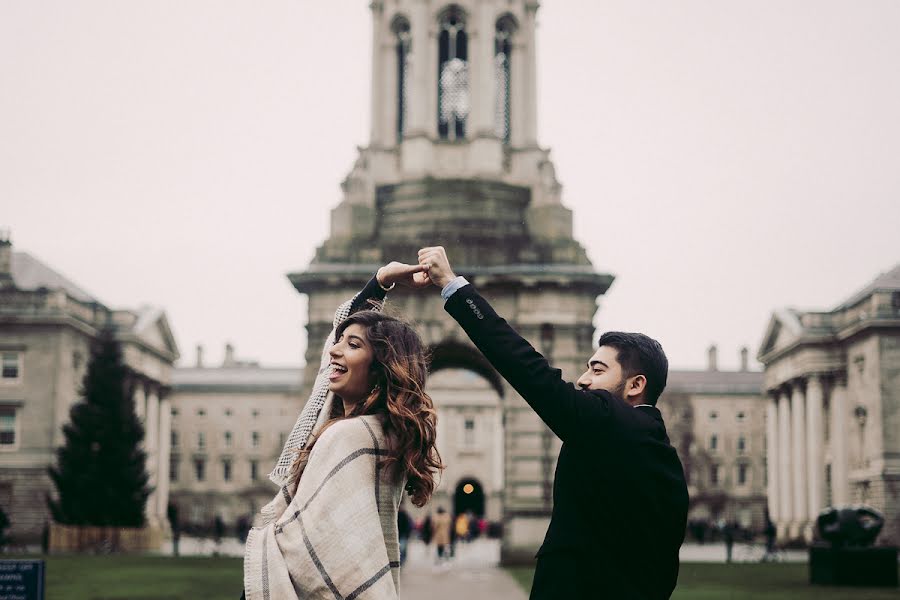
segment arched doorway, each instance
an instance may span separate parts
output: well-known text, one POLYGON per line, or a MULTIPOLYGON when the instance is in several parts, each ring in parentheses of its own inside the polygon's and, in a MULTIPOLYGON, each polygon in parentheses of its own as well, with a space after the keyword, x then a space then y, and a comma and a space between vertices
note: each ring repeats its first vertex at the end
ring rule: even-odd
POLYGON ((484 516, 485 510, 485 496, 483 487, 480 482, 473 478, 467 478, 460 481, 456 488, 454 496, 453 510, 454 514, 458 514, 471 512, 475 517, 480 518, 484 516))

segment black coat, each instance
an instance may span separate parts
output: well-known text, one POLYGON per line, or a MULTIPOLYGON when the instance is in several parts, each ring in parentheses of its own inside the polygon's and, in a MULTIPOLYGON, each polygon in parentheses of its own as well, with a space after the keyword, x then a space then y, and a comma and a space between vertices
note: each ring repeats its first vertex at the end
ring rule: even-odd
POLYGON ((544 358, 503 320, 470 284, 459 289, 445 304, 445 309, 456 319, 483 354, 563 442, 555 474, 551 523, 539 552, 531 599, 558 598, 669 599, 677 580, 680 547, 684 538, 688 505, 688 495, 683 469, 675 450, 670 444, 661 414, 656 407, 634 407, 602 390, 583 391, 564 381, 560 370, 552 368, 544 358))

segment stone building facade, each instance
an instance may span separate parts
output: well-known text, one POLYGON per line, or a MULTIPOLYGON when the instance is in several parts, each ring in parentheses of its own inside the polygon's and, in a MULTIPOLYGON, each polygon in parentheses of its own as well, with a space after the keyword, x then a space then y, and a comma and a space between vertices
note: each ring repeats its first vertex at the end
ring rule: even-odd
POLYGON ((0 380, 0 504, 12 520, 9 535, 19 544, 36 544, 50 518, 45 497, 55 491, 46 469, 55 461, 55 449, 64 443, 62 427, 67 421, 87 367, 91 345, 102 328, 112 325, 122 346, 124 360, 133 377, 135 410, 144 423, 148 473, 153 490, 146 507, 148 525, 165 529, 168 488, 169 389, 173 364, 179 353, 164 312, 151 306, 133 310, 113 310, 26 252, 14 252, 9 238, 0 238, 0 356, 3 365, 0 380))
MULTIPOLYGON (((330 237, 319 247, 309 267, 289 276, 297 291, 309 296, 305 388, 312 384, 318 363, 318 344, 330 330, 334 307, 360 289, 380 265, 391 260, 415 261, 419 247, 443 244, 459 274, 466 275, 520 332, 535 343, 568 378, 576 379, 591 348, 596 300, 612 284, 613 276, 597 272, 572 234, 572 213, 561 203, 561 188, 548 152, 537 141, 535 19, 538 3, 531 0, 376 0, 371 3, 373 30, 373 65, 370 140, 343 183, 343 200, 332 210, 330 237)), ((434 500, 456 503, 456 489, 474 481, 486 500, 485 510, 503 515, 505 560, 530 559, 545 534, 551 508, 552 479, 560 443, 510 386, 502 381, 444 311, 438 292, 411 294, 395 289, 388 301, 415 324, 433 352, 434 389, 436 399, 451 408, 438 418, 466 425, 466 414, 479 414, 466 398, 494 394, 481 408, 485 425, 502 439, 502 466, 477 471, 474 460, 445 474, 434 500), (477 393, 467 389, 473 376, 484 380, 477 393)))
POLYGON ((865 503, 883 512, 888 520, 878 542, 900 544, 900 264, 830 311, 779 310, 772 316, 758 357, 765 366, 765 388, 767 393, 768 487, 769 509, 781 540, 798 539, 813 540, 816 515, 825 507, 865 503))
POLYGON ((302 370, 297 367, 261 367, 257 363, 234 360, 234 349, 229 344, 222 366, 204 367, 201 358, 202 350, 198 348, 198 359, 195 367, 177 368, 173 374, 170 445, 170 498, 178 508, 179 521, 183 527, 205 533, 211 529, 215 518, 219 517, 230 531, 242 517, 251 520, 261 507, 272 499, 277 490, 267 477, 277 459, 302 405, 300 394, 302 370))
POLYGON ((747 350, 743 350, 740 371, 724 371, 717 368, 716 347, 711 347, 708 368, 704 371, 670 370, 667 387, 660 399, 658 405, 666 423, 671 442, 677 450, 685 471, 690 498, 689 521, 700 521, 711 525, 725 521, 738 523, 741 527, 759 534, 765 527, 766 488, 765 419, 765 398, 763 392, 763 372, 749 370, 747 350))

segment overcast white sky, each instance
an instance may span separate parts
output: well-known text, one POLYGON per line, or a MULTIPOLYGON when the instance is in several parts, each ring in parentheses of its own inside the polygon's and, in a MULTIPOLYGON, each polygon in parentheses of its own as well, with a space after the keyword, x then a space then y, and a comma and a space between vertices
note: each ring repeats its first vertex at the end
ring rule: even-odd
MULTIPOLYGON (((567 205, 574 210, 576 234, 598 269, 618 277, 599 307, 598 327, 645 331, 662 342, 674 367, 704 367, 709 343, 719 343, 721 366, 734 369, 741 344, 756 350, 775 307, 830 308, 900 261, 900 7, 896 0, 658 0, 544 0, 538 14, 540 143, 551 148, 567 205)), ((191 364, 197 342, 206 345, 208 362, 221 361, 225 341, 236 343, 238 356, 273 364, 299 364, 305 344, 305 303, 288 282, 286 273, 304 268, 328 232, 329 210, 340 200, 340 183, 368 135, 370 35, 367 0, 175 1, 4 0, 0 5, 0 227, 10 227, 15 249, 29 251, 114 308, 150 303, 165 307, 182 352, 181 364, 191 364)))

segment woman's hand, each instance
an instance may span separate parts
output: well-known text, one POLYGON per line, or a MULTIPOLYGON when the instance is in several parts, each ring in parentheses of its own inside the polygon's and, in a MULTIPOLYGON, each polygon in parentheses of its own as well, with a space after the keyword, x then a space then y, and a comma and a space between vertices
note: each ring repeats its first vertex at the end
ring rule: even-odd
POLYGON ((401 286, 417 289, 427 287, 432 283, 425 272, 425 267, 419 264, 413 265, 393 261, 378 269, 376 277, 380 285, 384 288, 389 288, 398 282, 401 286))

